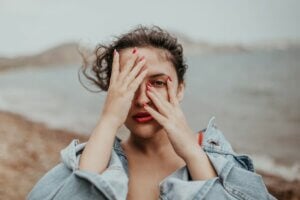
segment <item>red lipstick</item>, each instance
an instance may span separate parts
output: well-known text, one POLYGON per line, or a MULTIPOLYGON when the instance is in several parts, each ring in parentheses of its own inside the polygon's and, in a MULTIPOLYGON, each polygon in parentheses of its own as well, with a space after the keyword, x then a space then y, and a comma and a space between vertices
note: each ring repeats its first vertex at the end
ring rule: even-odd
POLYGON ((132 117, 134 120, 140 123, 145 123, 151 121, 153 118, 149 113, 145 112, 140 112, 138 113, 132 117))

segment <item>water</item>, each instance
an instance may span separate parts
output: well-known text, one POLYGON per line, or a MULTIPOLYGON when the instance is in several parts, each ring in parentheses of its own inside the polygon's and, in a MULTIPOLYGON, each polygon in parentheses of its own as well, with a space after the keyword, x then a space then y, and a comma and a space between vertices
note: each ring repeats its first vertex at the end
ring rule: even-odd
POLYGON ((80 84, 77 78, 77 66, 59 67, 40 69, 29 69, 7 72, 0 75, 0 109, 20 113, 35 121, 44 122, 50 127, 57 128, 66 128, 81 133, 89 133, 96 122, 98 118, 103 98, 103 94, 96 94, 86 91, 80 84))
MULTIPOLYGON (((278 174, 290 179, 300 179, 300 156, 299 152, 300 140, 300 93, 298 88, 300 84, 300 49, 296 49, 258 52, 215 54, 188 57, 189 68, 186 76, 187 86, 184 100, 182 106, 191 127, 196 131, 205 128, 211 116, 216 116, 216 123, 237 151, 249 154, 253 156, 257 168, 278 174)), ((22 114, 35 121, 46 123, 50 127, 67 129, 88 135, 95 125, 99 117, 106 93, 92 93, 85 90, 80 84, 77 77, 78 66, 57 66, 52 68, 36 69, 23 69, 0 73, 0 109, 22 114)))

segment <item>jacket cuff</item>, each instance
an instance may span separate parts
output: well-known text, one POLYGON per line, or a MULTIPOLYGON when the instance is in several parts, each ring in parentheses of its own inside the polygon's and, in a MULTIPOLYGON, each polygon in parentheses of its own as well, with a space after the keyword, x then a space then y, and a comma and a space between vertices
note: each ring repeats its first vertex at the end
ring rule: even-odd
POLYGON ((61 162, 68 168, 74 171, 79 169, 79 163, 80 155, 76 155, 79 154, 77 153, 84 149, 86 143, 79 144, 79 140, 77 139, 73 139, 70 144, 60 152, 61 158, 61 162))

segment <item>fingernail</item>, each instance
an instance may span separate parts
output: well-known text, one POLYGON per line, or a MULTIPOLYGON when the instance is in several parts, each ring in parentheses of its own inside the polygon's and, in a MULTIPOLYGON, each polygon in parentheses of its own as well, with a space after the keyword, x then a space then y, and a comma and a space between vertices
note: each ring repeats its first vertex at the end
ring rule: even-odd
POLYGON ((117 51, 115 48, 113 54, 116 55, 117 51))
POLYGON ((169 81, 173 81, 172 80, 169 76, 168 79, 169 81))
POLYGON ((148 87, 152 87, 151 83, 148 82, 147 85, 148 87))
POLYGON ((145 59, 145 57, 143 56, 138 60, 141 61, 145 59))
POLYGON ((151 88, 148 84, 146 87, 147 92, 148 90, 149 92, 151 88))
POLYGON ((146 106, 148 105, 145 103, 143 103, 144 108, 146 106))
POLYGON ((136 47, 135 47, 132 52, 134 55, 137 51, 136 47))

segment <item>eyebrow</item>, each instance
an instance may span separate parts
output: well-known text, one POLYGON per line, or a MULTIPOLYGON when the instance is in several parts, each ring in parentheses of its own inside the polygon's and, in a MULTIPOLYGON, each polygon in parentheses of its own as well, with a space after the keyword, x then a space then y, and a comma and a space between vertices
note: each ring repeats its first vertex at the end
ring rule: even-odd
POLYGON ((149 77, 153 78, 161 76, 169 76, 167 74, 163 73, 160 73, 152 75, 149 77))

